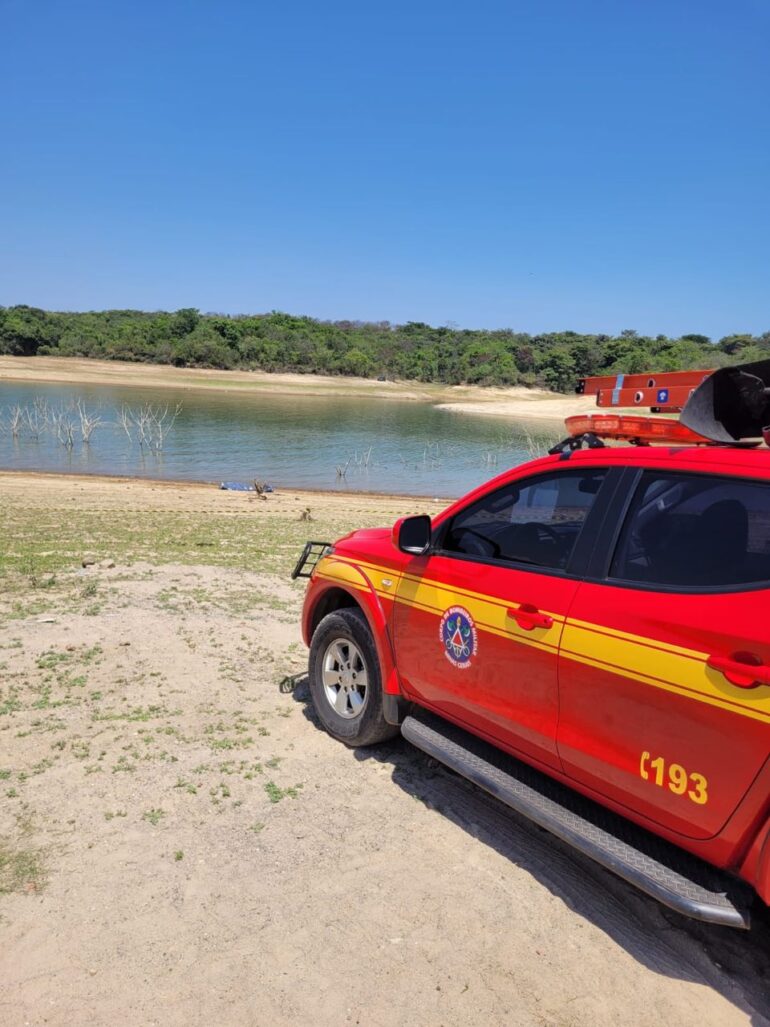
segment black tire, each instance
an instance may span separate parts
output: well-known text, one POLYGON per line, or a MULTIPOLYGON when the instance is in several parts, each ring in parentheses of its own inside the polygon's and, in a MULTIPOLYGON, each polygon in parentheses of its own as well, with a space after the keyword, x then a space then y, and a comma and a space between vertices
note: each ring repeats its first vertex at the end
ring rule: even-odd
POLYGON ((309 659, 309 685, 312 701, 319 720, 330 735, 352 747, 373 745, 391 738, 399 733, 399 728, 387 723, 383 715, 381 672, 373 638, 364 614, 357 608, 343 608, 324 617, 313 634, 309 659), (325 668, 327 672, 327 684, 324 680, 325 668))

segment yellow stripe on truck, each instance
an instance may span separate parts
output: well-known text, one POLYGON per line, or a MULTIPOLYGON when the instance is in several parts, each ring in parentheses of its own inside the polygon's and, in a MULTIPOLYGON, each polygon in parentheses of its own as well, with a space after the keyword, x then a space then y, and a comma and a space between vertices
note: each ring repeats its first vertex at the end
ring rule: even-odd
MULTIPOLYGON (((451 606, 462 605, 471 613, 478 630, 509 639, 516 643, 559 653, 563 658, 761 721, 770 721, 770 686, 759 686, 749 691, 731 685, 722 673, 706 666, 708 654, 589 622, 572 620, 565 623, 563 616, 545 611, 554 621, 552 628, 521 629, 507 612, 508 608, 517 604, 517 600, 506 600, 464 589, 451 588, 438 581, 407 574, 398 579, 398 573, 385 566, 361 562, 360 566, 370 580, 376 593, 393 599, 398 603, 440 616, 451 606), (391 577, 394 584, 388 591, 378 588, 381 576, 391 577)), ((367 591, 356 561, 327 556, 318 565, 315 575, 367 591)))
POLYGON ((722 673, 706 666, 707 655, 634 635, 609 634, 600 625, 576 624, 570 621, 565 626, 560 653, 562 657, 689 698, 762 721, 770 720, 770 688, 761 685, 750 691, 731 685, 722 673))

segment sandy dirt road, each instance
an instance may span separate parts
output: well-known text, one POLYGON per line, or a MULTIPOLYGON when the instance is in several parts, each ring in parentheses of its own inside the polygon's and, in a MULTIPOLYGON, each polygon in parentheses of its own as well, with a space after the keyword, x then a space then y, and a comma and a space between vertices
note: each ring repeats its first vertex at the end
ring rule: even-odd
MULTIPOLYGON (((201 531, 267 535, 273 520, 279 536, 293 541, 302 500, 290 493, 272 505, 209 489, 0 475, 1 546, 22 547, 20 524, 36 524, 40 547, 52 552, 73 511, 99 560, 114 556, 116 565, 82 568, 74 558, 48 579, 37 567, 0 577, 0 817, 5 893, 0 895, 0 1025, 275 1025, 280 1024, 487 1025, 688 1025, 710 1027, 770 1024, 770 927, 762 920, 749 935, 690 923, 657 905, 495 803, 400 740, 365 752, 348 750, 320 731, 308 702, 297 616, 302 592, 288 584, 285 568, 268 563, 260 570, 211 565, 201 531), (153 531, 184 508, 192 547, 188 558, 166 563, 126 556, 127 542, 115 532, 112 554, 105 540, 118 521, 153 531), (279 688, 286 675, 297 675, 292 693, 279 688)), ((354 498, 348 510, 314 508, 317 530, 325 532, 342 516, 389 522, 405 501, 354 498)))

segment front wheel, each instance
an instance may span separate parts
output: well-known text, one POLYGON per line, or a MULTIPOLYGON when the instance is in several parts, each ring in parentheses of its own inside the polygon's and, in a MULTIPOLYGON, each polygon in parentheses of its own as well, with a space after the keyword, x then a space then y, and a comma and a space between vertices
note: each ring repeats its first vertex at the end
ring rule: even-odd
POLYGON ((309 686, 314 707, 321 723, 332 736, 350 746, 372 745, 398 735, 399 729, 387 723, 383 715, 381 673, 372 634, 363 613, 357 608, 343 608, 323 618, 313 634, 309 660, 309 686))

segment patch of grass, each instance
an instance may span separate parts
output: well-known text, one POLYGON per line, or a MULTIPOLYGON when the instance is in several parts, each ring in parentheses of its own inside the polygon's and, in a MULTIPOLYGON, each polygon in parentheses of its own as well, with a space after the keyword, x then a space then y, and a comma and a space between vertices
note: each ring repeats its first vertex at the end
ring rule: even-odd
MULTIPOLYGON (((49 610, 51 606, 50 601, 44 601, 34 598, 25 597, 24 601, 14 600, 11 605, 11 611, 5 614, 7 620, 19 620, 26 619, 49 610)), ((18 581, 15 581, 16 587, 18 587, 18 581)))
POLYGON ((0 716, 12 714, 22 709, 22 704, 19 698, 19 690, 11 686, 5 694, 0 693, 0 716))
POLYGON ((221 737, 223 738, 214 738, 208 739, 209 746, 214 750, 230 750, 238 748, 246 747, 252 744, 253 740, 251 737, 237 738, 221 737))
POLYGON ((113 766, 112 771, 113 773, 122 772, 134 772, 136 768, 135 764, 131 763, 127 756, 120 756, 117 763, 113 766))
POLYGON ((246 723, 238 719, 229 729, 221 720, 216 723, 209 723, 204 730, 207 744, 215 751, 221 751, 247 747, 253 744, 253 737, 243 734, 247 729, 246 723), (238 737, 233 737, 223 733, 229 730, 235 730, 238 737), (217 736, 222 733, 221 737, 217 736))
POLYGON ((157 826, 166 815, 164 810, 160 808, 153 808, 142 813, 142 818, 150 823, 154 826, 157 826))
POLYGON ((7 842, 0 840, 0 895, 16 892, 39 892, 45 885, 45 872, 44 863, 41 853, 37 850, 26 848, 14 848, 7 842))
MULTIPOLYGON (((72 573, 82 557, 84 537, 94 552, 108 552, 121 566, 136 562, 210 565, 264 573, 288 574, 307 537, 308 525, 296 519, 296 510, 281 510, 266 503, 221 513, 148 509, 138 519, 132 509, 99 509, 82 502, 74 518, 69 506, 12 495, 3 509, 3 536, 14 538, 14 545, 0 549, 0 578, 11 603, 18 603, 11 616, 25 617, 49 607, 29 596, 32 576, 48 592, 62 590, 76 596, 91 583, 72 573)), ((356 527, 372 527, 394 518, 380 508, 367 510, 329 511, 315 516, 314 533, 319 537, 337 538, 356 527)), ((253 594, 243 594, 244 609, 253 605, 253 594)), ((284 605, 274 597, 267 597, 277 607, 284 605)))
POLYGON ((181 711, 168 711, 163 705, 151 705, 146 707, 139 706, 134 707, 127 711, 112 711, 103 713, 95 712, 91 715, 94 721, 116 721, 145 722, 162 716, 175 715, 181 711))
POLYGON ((56 717, 49 717, 44 720, 38 719, 33 721, 29 730, 16 732, 15 738, 23 738, 28 737, 34 734, 57 731, 61 731, 66 729, 65 722, 56 717))
POLYGON ((71 750, 75 759, 80 760, 87 759, 90 755, 90 747, 89 743, 83 740, 76 740, 71 743, 71 750))
POLYGON ((297 798, 299 791, 303 786, 301 783, 294 786, 282 789, 272 781, 269 781, 263 786, 269 800, 272 804, 276 804, 286 797, 297 798))
POLYGON ((221 773, 228 775, 242 775, 244 779, 251 780, 257 774, 263 773, 263 769, 262 764, 258 761, 241 760, 237 762, 233 760, 229 760, 220 763, 218 768, 221 773))
POLYGON ((174 860, 178 862, 179 861, 183 860, 184 856, 184 854, 183 850, 176 850, 174 854, 174 860))
POLYGON ((36 662, 37 667, 44 670, 53 669, 63 663, 71 662, 74 654, 66 651, 62 652, 58 652, 54 650, 49 650, 38 658, 36 662))
POLYGON ((211 789, 209 793, 214 803, 218 802, 231 796, 230 788, 225 783, 220 783, 220 784, 211 789))

